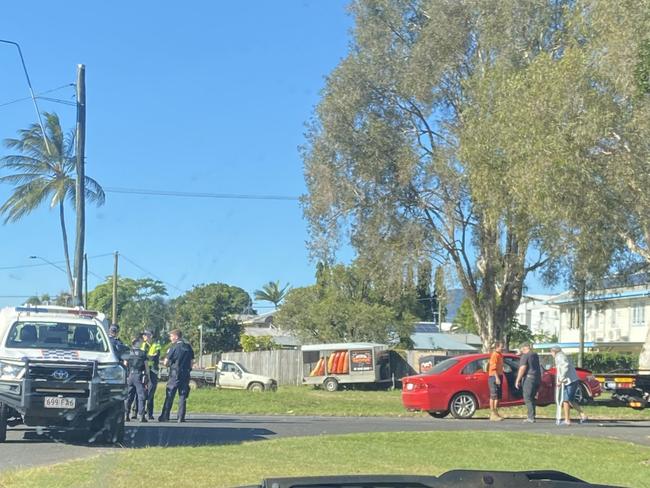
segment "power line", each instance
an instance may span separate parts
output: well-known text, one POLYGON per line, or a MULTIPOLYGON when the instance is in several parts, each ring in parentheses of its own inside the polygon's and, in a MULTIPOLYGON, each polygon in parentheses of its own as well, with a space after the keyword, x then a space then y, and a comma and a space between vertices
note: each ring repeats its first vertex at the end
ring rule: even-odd
MULTIPOLYGON (((72 83, 64 85, 42 92, 35 96, 37 98, 42 98, 49 101, 56 101, 62 103, 66 103, 75 104, 72 102, 67 102, 62 100, 54 99, 50 99, 41 96, 43 95, 57 91, 75 85, 72 83)), ((21 98, 2 103, 1 102, 0 107, 8 106, 9 105, 28 100, 31 100, 31 97, 24 97, 21 98)))
POLYGON ((298 201, 300 197, 294 196, 275 195, 253 194, 240 194, 218 193, 187 192, 183 191, 156 190, 146 189, 138 189, 118 187, 105 187, 104 191, 108 193, 129 194, 140 195, 159 196, 197 198, 230 199, 255 200, 268 200, 291 201, 298 201))
POLYGON ((153 273, 144 268, 133 261, 126 256, 120 252, 119 256, 151 277, 177 290, 178 291, 182 292, 185 291, 176 286, 162 279, 153 273))
MULTIPOLYGON (((18 265, 10 266, 6 266, 0 267, 0 271, 3 270, 9 270, 29 268, 49 266, 51 263, 37 263, 39 264, 18 265)), ((92 256, 88 256, 88 259, 92 259, 104 257, 108 256, 112 256, 112 253, 101 254, 92 256)), ((52 261, 52 263, 57 264, 65 264, 65 261, 52 261)))

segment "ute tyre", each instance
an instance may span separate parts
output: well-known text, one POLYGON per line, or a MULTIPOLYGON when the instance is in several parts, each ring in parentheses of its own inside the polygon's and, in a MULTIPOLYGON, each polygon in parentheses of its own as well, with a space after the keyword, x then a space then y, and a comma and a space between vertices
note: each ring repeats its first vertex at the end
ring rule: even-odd
POLYGON ((194 380, 190 380, 188 384, 189 388, 193 391, 199 388, 199 386, 198 382, 194 380))
POLYGON ((0 402, 0 442, 5 442, 7 433, 7 426, 8 408, 6 404, 0 402))
POLYGON ((441 419, 446 417, 450 414, 450 410, 445 410, 443 411, 429 411, 428 414, 432 417, 437 419, 441 419))
POLYGON ((108 444, 120 444, 123 442, 125 433, 125 413, 123 408, 118 408, 113 411, 108 413, 106 419, 106 429, 104 433, 104 441, 108 444))
POLYGON ((338 385, 339 385, 338 381, 334 378, 328 378, 324 381, 323 385, 326 391, 333 392, 338 390, 338 385))
POLYGON ((477 401, 473 394, 466 392, 460 392, 453 397, 450 403, 450 411, 453 417, 457 419, 469 419, 474 415, 477 409, 477 401))
POLYGON ((260 392, 264 391, 264 386, 262 383, 256 382, 252 382, 248 387, 247 389, 252 392, 260 392))

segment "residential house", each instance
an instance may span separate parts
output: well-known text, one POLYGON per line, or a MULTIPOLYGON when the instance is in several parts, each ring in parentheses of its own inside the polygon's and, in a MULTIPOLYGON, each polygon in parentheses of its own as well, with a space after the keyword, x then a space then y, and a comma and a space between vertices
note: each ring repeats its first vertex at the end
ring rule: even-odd
POLYGON ((296 349, 300 346, 300 342, 296 337, 274 325, 273 321, 273 317, 277 310, 273 310, 259 315, 247 314, 234 315, 235 319, 241 324, 244 329, 242 333, 246 335, 257 337, 270 336, 277 345, 284 349, 296 349))
MULTIPOLYGON (((585 346, 588 350, 601 351, 640 352, 648 333, 648 321, 650 317, 650 282, 637 276, 632 279, 630 284, 606 286, 602 289, 589 291, 585 298, 585 346)), ((579 339, 579 298, 572 292, 565 292, 548 301, 559 308, 560 316, 558 342, 562 347, 576 350, 579 339)))
POLYGON ((528 327, 534 334, 538 335, 543 334, 547 336, 559 336, 560 322, 560 309, 558 305, 552 301, 556 295, 534 295, 530 294, 522 297, 520 304, 516 312, 516 318, 519 323, 528 327))

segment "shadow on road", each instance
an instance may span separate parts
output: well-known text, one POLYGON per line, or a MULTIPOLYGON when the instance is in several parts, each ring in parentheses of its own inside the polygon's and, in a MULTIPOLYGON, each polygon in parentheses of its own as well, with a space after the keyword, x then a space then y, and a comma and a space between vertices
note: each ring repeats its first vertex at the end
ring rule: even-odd
POLYGON ((193 426, 189 423, 179 425, 150 423, 144 426, 128 426, 125 435, 123 446, 133 448, 152 447, 168 447, 234 444, 251 441, 265 440, 277 434, 273 431, 263 428, 232 428, 221 427, 216 424, 212 425, 203 423, 199 426, 193 426))
POLYGON ((273 431, 263 428, 243 428, 222 427, 215 423, 202 422, 194 427, 191 423, 178 424, 174 423, 162 424, 155 422, 143 425, 137 424, 126 424, 124 440, 121 446, 113 446, 106 444, 88 442, 88 435, 83 433, 52 430, 38 430, 24 427, 11 429, 15 434, 7 438, 6 444, 24 444, 55 443, 67 445, 109 448, 114 447, 127 447, 131 448, 195 446, 233 444, 250 441, 265 440, 277 434, 273 431), (19 431, 23 431, 23 438, 19 439, 19 431))

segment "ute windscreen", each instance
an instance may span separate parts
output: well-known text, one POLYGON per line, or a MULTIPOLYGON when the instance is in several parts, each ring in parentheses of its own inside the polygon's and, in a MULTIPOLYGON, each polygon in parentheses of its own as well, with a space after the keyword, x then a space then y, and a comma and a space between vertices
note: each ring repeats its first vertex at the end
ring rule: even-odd
POLYGON ((11 348, 56 349, 70 349, 75 350, 105 352, 109 350, 106 337, 98 326, 94 325, 65 323, 59 322, 35 322, 21 321, 13 324, 7 339, 6 347, 11 348))

